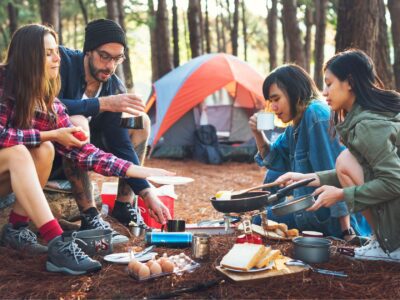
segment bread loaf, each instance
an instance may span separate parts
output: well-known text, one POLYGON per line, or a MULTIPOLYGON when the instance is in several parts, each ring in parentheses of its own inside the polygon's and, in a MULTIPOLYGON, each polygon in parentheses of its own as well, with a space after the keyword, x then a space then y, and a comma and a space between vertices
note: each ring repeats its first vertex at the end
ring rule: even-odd
POLYGON ((243 243, 245 244, 235 244, 229 252, 222 258, 221 262, 221 266, 232 269, 238 270, 247 271, 254 267, 258 262, 263 255, 265 250, 265 246, 257 244, 243 243))
POLYGON ((287 237, 295 237, 299 236, 299 232, 298 229, 289 229, 291 230, 287 230, 286 233, 287 237))
POLYGON ((271 250, 268 254, 267 256, 262 259, 260 259, 257 263, 257 268, 262 268, 268 266, 270 262, 271 262, 278 258, 281 254, 280 250, 271 250))

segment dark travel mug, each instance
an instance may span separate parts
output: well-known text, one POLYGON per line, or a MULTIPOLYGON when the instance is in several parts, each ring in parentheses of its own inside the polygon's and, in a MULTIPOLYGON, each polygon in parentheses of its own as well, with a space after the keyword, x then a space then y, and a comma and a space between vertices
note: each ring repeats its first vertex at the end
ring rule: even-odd
MULTIPOLYGON (((166 231, 171 232, 184 232, 185 230, 185 221, 183 220, 168 220, 166 226, 166 231)), ((161 231, 164 231, 165 227, 165 225, 163 225, 161 229, 161 231)))
POLYGON ((121 118, 120 122, 120 126, 125 128, 134 129, 144 129, 143 118, 143 117, 141 114, 140 116, 132 117, 125 117, 121 118))

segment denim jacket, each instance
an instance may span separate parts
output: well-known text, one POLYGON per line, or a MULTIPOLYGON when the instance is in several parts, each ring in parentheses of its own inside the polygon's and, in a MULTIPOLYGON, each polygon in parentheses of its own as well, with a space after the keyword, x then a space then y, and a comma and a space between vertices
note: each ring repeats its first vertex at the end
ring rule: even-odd
MULTIPOLYGON (((265 181, 268 182, 273 181, 279 175, 286 172, 313 173, 318 171, 334 169, 335 167, 336 158, 345 147, 340 144, 338 138, 332 138, 329 134, 330 109, 324 102, 317 100, 313 100, 306 109, 298 126, 288 126, 285 131, 271 145, 269 154, 263 159, 259 153, 256 155, 255 159, 259 166, 265 166, 268 170, 265 181)), ((305 211, 294 214, 296 226, 300 229, 317 230, 320 223, 327 222, 330 217, 340 217, 348 214, 348 210, 344 202, 340 202, 328 209, 322 208, 314 213, 305 211), (308 228, 306 224, 311 222, 317 224, 312 228, 308 228)), ((312 193, 315 188, 309 187, 301 187, 293 191, 293 196, 296 197, 312 193)), ((339 227, 335 225, 338 229, 333 231, 329 230, 325 233, 340 236, 339 231, 339 227)), ((363 234, 369 234, 369 229, 365 231, 361 230, 357 230, 357 224, 352 224, 355 229, 363 234)), ((352 217, 352 223, 357 223, 353 218, 352 217)))
MULTIPOLYGON (((99 98, 94 98, 82 99, 86 86, 84 67, 84 53, 78 50, 74 50, 59 46, 61 61, 60 73, 61 77, 61 89, 58 97, 66 107, 69 115, 83 115, 87 117, 97 115, 99 112, 99 98)), ((126 92, 126 88, 117 76, 114 73, 109 80, 103 84, 99 97, 104 96, 120 94, 126 92)))

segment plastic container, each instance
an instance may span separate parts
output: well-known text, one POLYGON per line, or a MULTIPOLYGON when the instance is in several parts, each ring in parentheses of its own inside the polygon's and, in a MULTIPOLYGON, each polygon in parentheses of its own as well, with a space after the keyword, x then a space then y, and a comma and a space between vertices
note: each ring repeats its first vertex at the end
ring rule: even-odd
POLYGON ((102 185, 101 191, 101 195, 102 203, 108 206, 108 212, 110 215, 114 207, 117 195, 118 189, 118 182, 104 182, 102 185))
MULTIPOLYGON (((148 210, 144 203, 143 199, 140 197, 138 197, 138 206, 140 210, 143 219, 147 226, 151 227, 152 228, 156 228, 161 229, 162 225, 155 220, 149 215, 148 210)), ((168 208, 172 218, 174 218, 174 201, 175 199, 173 197, 164 195, 165 196, 158 196, 159 198, 164 204, 168 208)))

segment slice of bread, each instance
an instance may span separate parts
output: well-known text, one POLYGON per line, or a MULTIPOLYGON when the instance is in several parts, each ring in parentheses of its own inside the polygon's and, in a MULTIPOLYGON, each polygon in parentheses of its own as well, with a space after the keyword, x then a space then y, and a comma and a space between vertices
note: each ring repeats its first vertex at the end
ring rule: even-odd
POLYGON ((278 228, 279 226, 277 225, 280 225, 276 222, 272 220, 267 219, 267 224, 266 224, 263 226, 265 230, 272 231, 278 228))
POLYGON ((264 251, 262 255, 256 265, 256 268, 262 268, 259 265, 260 262, 262 261, 268 256, 272 249, 270 246, 266 246, 264 251))
POLYGON ((289 229, 291 230, 287 230, 286 233, 287 237, 295 237, 299 236, 299 232, 298 229, 289 229))
POLYGON ((257 263, 257 268, 262 268, 268 266, 270 262, 271 262, 278 258, 281 254, 280 250, 271 250, 268 254, 268 255, 263 258, 259 261, 257 263))
POLYGON ((227 254, 222 258, 221 262, 221 266, 232 269, 237 270, 247 271, 254 267, 260 259, 264 253, 265 249, 264 245, 245 243, 241 244, 235 244, 227 254))
POLYGON ((275 233, 281 237, 285 238, 286 236, 285 231, 282 231, 280 228, 276 228, 274 231, 275 233))
POLYGON ((288 226, 284 223, 280 223, 279 222, 278 227, 281 231, 286 232, 288 230, 288 226))

